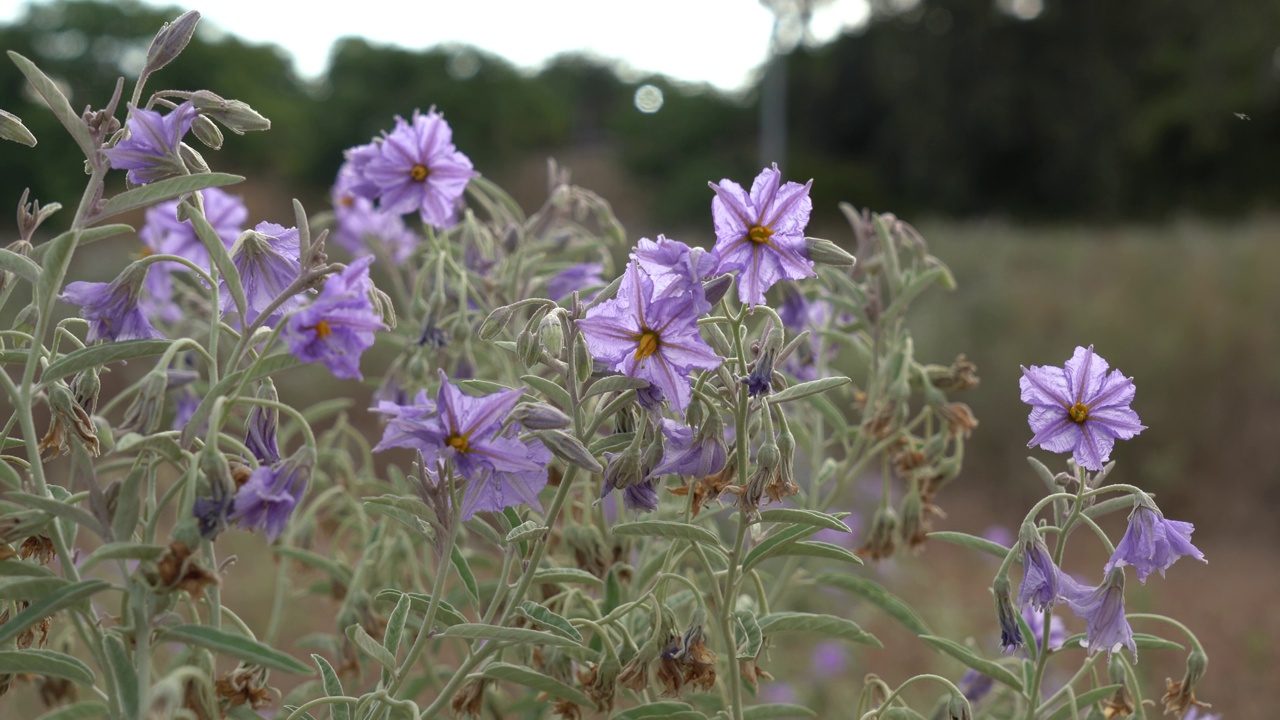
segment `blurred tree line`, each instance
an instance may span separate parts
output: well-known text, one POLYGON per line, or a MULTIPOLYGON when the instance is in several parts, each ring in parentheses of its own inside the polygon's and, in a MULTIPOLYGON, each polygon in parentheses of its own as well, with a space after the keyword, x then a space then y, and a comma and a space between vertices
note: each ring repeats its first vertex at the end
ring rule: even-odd
MULTIPOLYGON (((1206 0, 873 0, 871 20, 859 32, 773 60, 786 68, 789 176, 822 178, 814 189, 816 208, 833 208, 838 199, 915 214, 1007 216, 1032 220, 1158 218, 1175 212, 1236 213, 1275 207, 1280 179, 1280 2, 1257 0, 1223 3, 1206 0)), ((228 139, 224 150, 205 152, 211 166, 281 185, 311 204, 321 202, 347 147, 366 141, 401 115, 436 105, 453 124, 456 142, 487 175, 498 176, 531 158, 584 149, 603 152, 644 191, 646 216, 666 224, 706 223, 706 180, 755 175, 760 93, 757 85, 737 97, 657 77, 623 81, 608 65, 575 55, 561 56, 536 75, 521 71, 501 59, 464 46, 409 52, 348 37, 335 46, 326 77, 304 83, 280 48, 246 43, 205 26, 184 55, 154 78, 152 88, 209 89, 246 102, 274 121, 273 132, 228 139), (639 112, 634 93, 642 83, 661 88, 665 101, 655 114, 639 112)), ((30 57, 68 88, 73 107, 104 106, 116 76, 134 77, 154 31, 180 11, 150 9, 131 2, 61 1, 34 7, 17 24, 0 28, 0 45, 30 57)), ((74 145, 57 140, 31 148, 0 144, 0 204, 8 206, 28 184, 41 199, 75 201, 81 186, 74 145)), ((56 121, 34 103, 14 65, 0 62, 0 106, 19 115, 39 139, 58 137, 56 121)))

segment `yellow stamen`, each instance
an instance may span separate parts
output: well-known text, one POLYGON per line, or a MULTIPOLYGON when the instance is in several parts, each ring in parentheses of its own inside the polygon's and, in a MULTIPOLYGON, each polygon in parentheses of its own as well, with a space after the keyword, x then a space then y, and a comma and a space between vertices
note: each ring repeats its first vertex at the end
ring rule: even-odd
POLYGON ((415 164, 412 168, 410 174, 413 181, 422 182, 429 176, 429 171, 426 166, 419 164, 415 164))
POLYGON ((319 320, 311 329, 315 330, 318 339, 322 339, 326 338, 332 334, 332 330, 326 320, 319 320))
POLYGON ((747 235, 747 239, 756 244, 766 244, 774 233, 771 228, 761 225, 756 225, 749 229, 747 235))
POLYGON ((636 360, 642 360, 654 354, 658 351, 660 344, 660 339, 659 334, 651 330, 645 329, 639 334, 637 348, 634 356, 636 360))
POLYGON ((468 438, 464 435, 460 435, 455 432, 446 439, 446 444, 450 447, 461 453, 467 453, 469 450, 469 443, 468 438))
POLYGON ((1069 418, 1076 423, 1081 424, 1085 422, 1088 417, 1088 407, 1082 403, 1077 403, 1068 409, 1069 418))

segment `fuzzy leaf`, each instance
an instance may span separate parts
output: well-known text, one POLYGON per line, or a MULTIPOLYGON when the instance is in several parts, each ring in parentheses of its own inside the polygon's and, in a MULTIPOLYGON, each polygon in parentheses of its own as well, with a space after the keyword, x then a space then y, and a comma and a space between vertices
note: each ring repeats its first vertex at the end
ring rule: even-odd
POLYGON ((528 540, 535 540, 545 535, 549 530, 536 520, 529 520, 513 528, 505 537, 504 544, 509 544, 516 543, 528 540))
POLYGON ((209 255, 213 267, 216 267, 221 282, 225 283, 233 301, 237 313, 242 316, 247 309, 247 303, 240 276, 221 237, 202 214, 194 211, 183 211, 189 206, 185 203, 179 207, 179 216, 187 216, 197 237, 209 255))
POLYGON ((61 589, 33 601, 29 607, 0 626, 0 645, 7 643, 32 625, 62 609, 72 605, 85 598, 111 587, 109 583, 101 580, 86 580, 67 585, 61 589))
POLYGON ((26 257, 5 249, 0 249, 0 271, 9 271, 33 284, 37 284, 41 273, 40 266, 26 257))
POLYGON ((403 637, 404 631, 412 605, 412 600, 406 595, 401 595, 388 619, 383 641, 383 645, 394 658, 397 654, 403 637))
POLYGON ((80 570, 82 574, 103 561, 120 559, 129 560, 156 561, 163 555, 166 549, 162 546, 141 544, 129 542, 118 542, 102 545, 87 556, 81 565, 80 570))
POLYGON ((55 709, 39 716, 36 720, 94 720, 108 717, 108 708, 102 703, 85 701, 55 709))
POLYGON ((817 577, 818 583, 848 591, 876 605, 917 635, 928 635, 932 632, 915 611, 902 600, 871 580, 841 573, 826 573, 817 577))
POLYGON ((767 397, 767 401, 771 404, 778 404, 826 392, 842 386, 851 382, 849 377, 837 376, 799 383, 767 397))
POLYGON ((493 662, 484 668, 483 677, 510 682, 531 688, 585 707, 594 708, 596 704, 582 692, 556 679, 522 666, 499 662, 493 662))
POLYGON ((625 391, 631 389, 640 389, 648 387, 649 383, 645 380, 622 375, 604 377, 593 383, 583 394, 583 399, 598 395, 625 391))
POLYGON ((333 581, 343 586, 349 585, 351 580, 351 569, 337 562, 314 553, 303 549, 284 546, 275 546, 270 549, 276 553, 291 558, 325 573, 333 581))
POLYGON ((786 545, 802 540, 817 532, 818 528, 813 526, 797 525, 781 530, 758 544, 747 554, 743 562, 743 568, 744 572, 766 559, 781 552, 786 545))
POLYGON ((81 661, 71 656, 50 650, 28 649, 24 650, 0 651, 0 673, 26 673, 64 678, 88 686, 92 686, 95 678, 91 669, 81 661))
MULTIPOLYGON (((320 655, 312 654, 312 658, 320 672, 325 693, 329 697, 344 697, 345 693, 342 687, 341 682, 330 663, 320 655)), ((329 706, 330 720, 351 720, 350 707, 345 704, 337 703, 329 706)))
POLYGON ((479 608, 480 600, 478 585, 476 578, 469 565, 465 557, 455 543, 451 550, 451 561, 458 573, 466 589, 474 607, 479 608))
POLYGON ((651 520, 626 523, 617 525, 612 528, 612 534, 626 536, 653 536, 671 539, 679 539, 708 544, 715 546, 719 546, 719 539, 714 533, 702 527, 679 522, 651 520))
POLYGON ((768 522, 798 524, 808 525, 850 534, 850 529, 839 517, 816 511, 791 508, 776 508, 760 511, 759 518, 761 522, 768 522))
POLYGON ((819 541, 798 541, 786 545, 778 551, 776 555, 816 557, 835 560, 857 565, 863 565, 862 559, 847 549, 833 544, 819 541))
POLYGON ((114 633, 105 635, 104 642, 105 658, 110 668, 110 676, 123 717, 135 718, 140 716, 140 700, 138 691, 139 687, 137 674, 120 636, 114 633))
POLYGON ((661 701, 636 707, 614 714, 611 720, 646 720, 650 718, 667 718, 676 713, 694 710, 692 706, 684 702, 672 701, 661 701))
POLYGON ((541 568, 535 571, 533 582, 537 584, 580 583, 596 586, 603 586, 603 580, 586 571, 574 568, 541 568))
MULTIPOLYGON (((71 258, 78 241, 79 234, 72 230, 61 234, 46 244, 36 249, 48 248, 41 260, 42 273, 36 286, 37 307, 42 309, 50 307, 53 298, 57 293, 69 267, 71 258)), ((34 249, 32 255, 37 255, 34 249)))
POLYGON ((553 612, 547 608, 531 601, 525 600, 519 605, 519 612, 529 619, 534 623, 566 637, 580 644, 583 642, 583 638, 577 629, 565 618, 553 612))
POLYGON ((184 448, 191 447, 196 434, 208 419, 216 400, 228 396, 232 390, 243 382, 247 384, 265 377, 276 375, 284 370, 297 366, 300 362, 290 354, 286 352, 267 357, 258 362, 251 372, 247 369, 228 374, 218 383, 210 389, 189 420, 181 436, 180 445, 184 448))
POLYGON ((188 193, 212 187, 218 187, 235 184, 243 181, 244 177, 230 174, 209 172, 167 178, 128 190, 113 197, 105 203, 100 213, 95 216, 95 221, 137 209, 148 207, 157 203, 175 198, 188 193))
POLYGON ((521 628, 502 627, 490 625, 469 623, 451 626, 441 633, 438 637, 453 637, 473 640, 482 639, 514 644, 540 644, 561 647, 580 647, 580 644, 570 639, 552 633, 521 628))
MULTIPOLYGON (((430 595, 417 593, 403 593, 397 590, 387 589, 379 592, 375 597, 376 602, 391 604, 398 604, 401 597, 406 597, 410 599, 412 612, 425 614, 430 602, 430 595)), ((437 609, 435 621, 447 625, 465 624, 469 621, 452 605, 442 599, 437 609)))
POLYGON ((566 409, 572 406, 572 401, 567 391, 562 387, 554 382, 535 375, 523 375, 521 381, 538 391, 555 405, 562 409, 566 409))
POLYGON ((753 612, 745 610, 736 610, 735 615, 737 622, 737 630, 741 631, 736 640, 738 659, 755 659, 761 651, 763 640, 763 634, 756 616, 753 612))
POLYGON ((161 354, 174 342, 170 340, 132 340, 98 344, 75 350, 60 357, 48 366, 41 376, 41 385, 47 385, 55 380, 92 368, 112 363, 161 354))
MULTIPOLYGON (((1083 710, 1108 697, 1124 686, 1118 684, 1096 688, 1078 695, 1075 704, 1077 709, 1083 710)), ((1045 720, 1066 720, 1072 716, 1072 705, 1068 700, 1056 709, 1052 714, 1045 716, 1045 720)), ((1041 716, 1044 707, 1037 711, 1036 716, 1041 716)))
POLYGON ((220 629, 201 625, 181 625, 164 629, 160 635, 161 639, 190 644, 271 669, 275 669, 300 675, 313 675, 311 668, 290 655, 243 635, 220 629))
POLYGON ((744 720, 771 720, 783 718, 810 718, 818 716, 815 712, 805 707, 792 704, 765 704, 745 708, 743 712, 744 720))
POLYGON ((396 667, 396 660, 387 649, 365 631, 361 625, 354 624, 347 627, 345 631, 346 636, 361 650, 389 672, 394 674, 396 667))
POLYGON ((981 657, 967 647, 948 639, 929 635, 920 635, 922 640, 936 649, 951 656, 974 670, 1019 692, 1023 689, 1022 681, 1012 672, 1000 664, 981 657))
POLYGON ((853 621, 830 615, 795 612, 781 612, 768 615, 759 620, 761 631, 766 635, 795 632, 817 633, 879 648, 883 646, 877 638, 863 630, 853 621))
POLYGON ((69 133, 84 154, 86 159, 94 160, 97 150, 88 128, 81 116, 72 109, 67 98, 52 80, 47 76, 29 59, 13 51, 8 51, 8 55, 27 79, 33 88, 69 133))
MULTIPOLYGON (((967 533, 947 531, 928 532, 927 538, 958 545, 989 554, 1001 560, 1008 555, 1010 549, 998 543, 976 536, 967 533)), ((1021 562, 1021 558, 1015 555, 1015 562, 1021 562)))

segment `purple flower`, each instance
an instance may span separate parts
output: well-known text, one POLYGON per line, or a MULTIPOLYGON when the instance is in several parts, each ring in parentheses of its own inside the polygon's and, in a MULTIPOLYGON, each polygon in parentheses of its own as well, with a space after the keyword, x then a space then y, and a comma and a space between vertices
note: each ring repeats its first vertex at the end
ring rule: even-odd
POLYGON ((1024 526, 1022 542, 1023 548, 1023 579, 1019 589, 1019 600, 1021 604, 1042 611, 1054 605, 1060 594, 1060 573, 1038 533, 1033 527, 1024 526))
POLYGON ((1117 370, 1107 374, 1108 364, 1090 348, 1077 347, 1073 356, 1062 368, 1043 366, 1023 367, 1023 376, 1020 382, 1022 400, 1033 406, 1028 420, 1034 436, 1027 446, 1039 446, 1051 452, 1061 453, 1072 451, 1076 463, 1085 469, 1099 471, 1107 461, 1116 439, 1130 439, 1145 429, 1130 406, 1135 394, 1134 382, 1117 370))
POLYGON ((190 102, 184 102, 167 115, 129 105, 129 116, 125 123, 129 135, 114 147, 101 150, 108 159, 113 169, 128 170, 127 177, 130 182, 136 184, 146 184, 168 176, 185 172, 185 166, 179 154, 179 145, 199 113, 190 102))
POLYGON ((314 302, 290 316, 283 330, 283 335, 289 344, 289 352, 302 362, 323 362, 336 377, 362 379, 358 364, 361 354, 374 344, 376 332, 387 328, 369 298, 374 286, 368 275, 368 269, 374 258, 369 255, 356 260, 341 272, 330 276, 314 302))
POLYGON ((616 298, 594 307, 578 324, 586 339, 588 348, 595 358, 610 364, 610 369, 647 381, 659 389, 677 411, 682 412, 691 399, 690 372, 694 369, 714 370, 722 361, 698 334, 697 322, 698 312, 693 297, 672 297, 654 300, 653 281, 633 263, 628 267, 616 298))
POLYGON ((441 228, 454 225, 457 205, 470 179, 476 175, 470 160, 453 146, 451 129, 441 115, 433 110, 424 115, 416 111, 409 123, 397 116, 395 129, 375 143, 376 152, 358 151, 354 168, 362 178, 375 188, 379 209, 386 213, 397 215, 418 211, 424 223, 441 228))
POLYGON ((452 383, 440 371, 441 386, 435 403, 430 403, 424 393, 419 393, 415 406, 399 407, 387 402, 380 403, 374 411, 391 416, 381 442, 373 449, 379 452, 392 447, 405 447, 415 449, 422 453, 424 464, 433 467, 443 460, 451 461, 463 477, 470 481, 481 479, 486 472, 524 474, 540 470, 545 474, 545 465, 531 459, 529 448, 517 439, 500 434, 502 423, 519 400, 523 390, 505 390, 481 397, 468 396, 452 383))
POLYGON ((139 306, 139 295, 148 268, 136 265, 129 265, 112 283, 72 282, 67 285, 60 299, 68 303, 81 306, 81 316, 90 322, 86 343, 92 343, 100 340, 119 341, 146 339, 159 339, 165 337, 152 326, 139 306))
POLYGON ((712 207, 717 241, 714 248, 722 261, 717 272, 740 270, 738 293, 740 301, 751 306, 764 303, 764 293, 779 280, 814 277, 813 262, 808 259, 804 233, 810 217, 812 202, 808 195, 812 181, 802 186, 792 181, 780 186, 781 174, 776 164, 756 176, 749 196, 739 184, 725 179, 710 185, 715 192, 712 207))
POLYGON ((1144 583, 1148 575, 1157 570, 1164 578, 1165 570, 1183 556, 1189 556, 1207 563, 1202 552, 1189 541, 1194 528, 1192 523, 1165 519, 1158 509, 1141 501, 1131 513, 1127 530, 1104 569, 1108 573, 1114 568, 1130 565, 1134 566, 1140 582, 1144 583))
MULTIPOLYGON (((170 254, 185 258, 204 268, 211 267, 208 252, 189 221, 179 221, 177 215, 178 201, 174 200, 151 207, 146 212, 144 225, 139 234, 149 254, 170 254)), ((227 248, 231 248, 241 232, 248 213, 241 199, 217 188, 209 188, 202 191, 205 216, 227 248)), ((149 297, 144 303, 149 315, 170 322, 177 322, 181 317, 181 310, 172 301, 172 272, 190 272, 186 266, 175 262, 154 263, 145 284, 149 297)))
MULTIPOLYGON (((1044 613, 1033 609, 1030 605, 1025 605, 1022 609, 1022 616, 1030 631, 1030 639, 1038 647, 1043 635, 1044 619, 1044 613)), ((1055 650, 1061 648, 1067 637, 1065 626, 1061 618, 1057 615, 1051 615, 1048 649, 1055 650)))
POLYGON ((624 506, 629 509, 644 512, 651 512, 656 510, 659 504, 659 497, 657 492, 658 478, 650 478, 627 485, 621 489, 624 506))
POLYGON ((337 243, 356 256, 370 254, 380 247, 396 263, 407 261, 418 242, 418 237, 404 222, 402 216, 381 211, 375 208, 372 201, 360 194, 361 181, 349 161, 341 169, 332 193, 336 222, 334 237, 337 243))
POLYGON ((658 235, 657 241, 641 238, 630 256, 653 281, 655 299, 667 297, 693 297, 699 315, 705 314, 712 306, 706 301, 702 282, 715 272, 719 263, 718 255, 701 248, 692 248, 681 242, 658 235))
POLYGON ((1199 707, 1194 704, 1186 713, 1181 720, 1221 720, 1221 715, 1204 713, 1202 714, 1199 707))
MULTIPOLYGON (((252 323, 301 275, 299 234, 296 228, 286 228, 273 223, 264 222, 257 225, 254 232, 242 235, 231 252, 232 261, 239 274, 247 305, 244 323, 252 323)), ((265 324, 273 325, 283 313, 300 306, 304 301, 302 295, 295 295, 278 306, 265 324)), ((224 316, 237 310, 224 278, 221 287, 221 311, 224 316)))
POLYGON ((1066 573, 1061 574, 1062 593, 1073 613, 1086 622, 1086 638, 1082 643, 1092 654, 1105 649, 1109 654, 1115 652, 1123 646, 1128 647, 1136 662, 1137 655, 1132 630, 1126 618, 1123 601, 1124 585, 1124 576, 1122 571, 1107 573, 1107 578, 1101 586, 1095 588, 1077 583, 1066 573))
MULTIPOLYGON (((580 263, 571 266, 559 272, 547 280, 546 287, 548 297, 557 301, 565 299, 575 290, 581 291, 591 288, 597 288, 605 284, 602 274, 604 267, 602 263, 580 263)), ((589 301, 595 297, 593 293, 590 297, 582 296, 582 300, 589 301)))
POLYGON ((665 437, 662 460, 650 471, 650 476, 655 478, 667 474, 690 476, 699 478, 719 472, 725 465, 727 452, 723 440, 713 437, 701 438, 689 427, 672 420, 664 418, 660 420, 662 433, 665 437))
POLYGON ((811 657, 811 671, 813 676, 820 680, 832 679, 843 675, 847 669, 849 658, 848 652, 843 642, 838 640, 830 640, 818 644, 811 657))
MULTIPOLYGON (((522 442, 526 452, 523 458, 527 463, 523 469, 515 471, 505 471, 483 466, 477 476, 469 481, 464 492, 461 510, 463 520, 468 520, 478 511, 500 512, 505 508, 524 504, 540 511, 541 507, 538 497, 539 492, 546 486, 548 478, 546 468, 553 458, 550 452, 540 441, 530 439, 522 442)), ((508 429, 507 436, 514 436, 520 429, 514 425, 508 429)))
POLYGON ((304 447, 288 460, 269 466, 261 466, 254 471, 247 482, 236 492, 234 503, 234 511, 228 518, 247 530, 262 529, 269 543, 273 542, 283 530, 305 490, 314 462, 314 452, 304 447))
POLYGON ((969 668, 956 684, 962 695, 971 703, 976 703, 990 693, 994 685, 994 679, 969 668))

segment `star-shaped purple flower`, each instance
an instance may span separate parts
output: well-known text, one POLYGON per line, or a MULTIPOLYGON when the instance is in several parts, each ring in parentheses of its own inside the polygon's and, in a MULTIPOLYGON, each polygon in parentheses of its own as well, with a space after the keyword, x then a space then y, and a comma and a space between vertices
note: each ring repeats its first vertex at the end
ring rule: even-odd
POLYGON ((289 346, 290 353, 303 362, 323 362, 336 377, 362 379, 359 364, 361 354, 374 344, 376 331, 387 329, 369 296, 374 287, 367 271, 374 258, 367 255, 356 260, 341 272, 328 277, 320 294, 311 304, 289 316, 282 333, 289 346))
MULTIPOLYGON (((383 401, 374 411, 391 416, 381 441, 374 449, 379 452, 392 447, 404 447, 419 450, 427 467, 434 467, 443 461, 451 461, 461 476, 471 482, 511 480, 507 475, 491 478, 489 473, 518 476, 528 487, 532 487, 532 473, 541 472, 545 477, 546 465, 540 453, 532 452, 526 444, 501 432, 503 423, 522 395, 523 390, 505 390, 481 397, 466 395, 440 371, 441 384, 436 402, 432 403, 420 392, 414 406, 406 407, 383 401)), ((511 495, 520 496, 522 489, 513 489, 511 495)))
POLYGON ((304 448, 287 460, 268 466, 261 466, 252 473, 249 480, 236 492, 234 503, 234 510, 228 519, 247 530, 262 529, 269 543, 273 542, 282 532, 304 492, 314 463, 314 456, 311 450, 304 448))
POLYGON ((1105 567, 1105 571, 1109 573, 1114 567, 1134 566, 1139 579, 1142 584, 1151 573, 1158 570, 1163 578, 1166 570, 1182 556, 1189 556, 1206 563, 1203 553, 1192 544, 1190 538, 1194 528, 1192 523, 1165 519, 1159 510, 1141 502, 1133 510, 1125 533, 1105 567))
POLYGON ((196 108, 189 102, 184 102, 166 115, 150 110, 129 106, 129 116, 125 123, 129 135, 113 147, 100 151, 109 159, 112 169, 128 170, 127 179, 134 184, 146 184, 171 175, 182 173, 185 168, 178 149, 183 137, 190 129, 198 114, 196 108))
POLYGON ((781 184, 781 174, 775 163, 771 168, 766 168, 756 177, 749 196, 739 184, 726 179, 710 186, 715 192, 712 208, 717 241, 714 248, 721 261, 718 273, 739 269, 738 292, 740 301, 753 307, 765 302, 764 293, 779 280, 814 277, 813 261, 808 259, 804 231, 811 214, 812 202, 808 195, 812 180, 804 185, 792 182, 781 184))
POLYGON ((694 297, 686 296, 654 299, 654 282, 633 262, 625 272, 617 297, 594 307, 578 324, 587 342, 588 349, 595 358, 610 364, 610 369, 647 381, 660 390, 676 411, 683 412, 691 398, 690 372, 695 369, 714 370, 723 361, 699 335, 697 324, 699 309, 694 297))
POLYGON ((701 315, 710 310, 711 304, 705 300, 703 281, 715 273, 720 263, 717 255, 702 248, 691 247, 682 242, 658 234, 657 241, 642 237, 630 256, 653 281, 655 298, 688 296, 694 299, 701 315))
MULTIPOLYGON (((498 470, 491 467, 483 467, 476 477, 470 479, 464 492, 461 510, 463 520, 469 519, 478 511, 501 512, 504 508, 525 505, 541 511, 538 493, 546 486, 548 479, 546 467, 552 460, 552 454, 540 441, 530 439, 522 442, 526 452, 523 458, 527 463, 523 470, 509 471, 498 470)), ((512 425, 506 434, 509 438, 518 433, 520 427, 512 425)))
POLYGON ((1051 452, 1061 453, 1071 451, 1077 464, 1088 470, 1099 471, 1108 460, 1116 439, 1130 439, 1145 429, 1137 415, 1129 406, 1136 394, 1132 378, 1127 378, 1118 370, 1107 373, 1109 364, 1090 348, 1078 347, 1063 368, 1044 366, 1023 367, 1020 383, 1022 401, 1034 406, 1027 421, 1035 434, 1028 446, 1039 446, 1051 452))
POLYGON ((373 202, 362 194, 361 185, 364 181, 357 175, 352 161, 348 161, 341 169, 332 192, 336 223, 333 236, 337 243, 356 256, 369 254, 380 248, 384 250, 393 262, 400 263, 408 259, 418 242, 418 237, 405 223, 400 215, 384 212, 374 207, 373 202))
POLYGON ((152 326, 139 305, 139 298, 147 270, 145 266, 130 265, 111 283, 85 282, 81 281, 69 283, 60 297, 65 302, 81 306, 81 316, 89 322, 89 329, 86 339, 87 344, 100 340, 119 341, 145 339, 160 339, 165 337, 152 326))
POLYGON ((596 293, 585 294, 581 292, 589 288, 598 288, 606 284, 602 275, 604 268, 602 263, 578 263, 560 271, 547 280, 546 285, 547 294, 549 298, 558 301, 566 299, 574 290, 580 291, 580 298, 584 303, 594 299, 596 293))
POLYGON ((471 161, 453 145, 450 125, 433 109, 426 114, 415 112, 409 123, 397 116, 395 129, 375 143, 376 153, 357 153, 356 171, 369 183, 375 186, 379 209, 387 213, 399 215, 418 211, 424 223, 446 229, 454 224, 457 206, 467 184, 475 175, 471 161))

